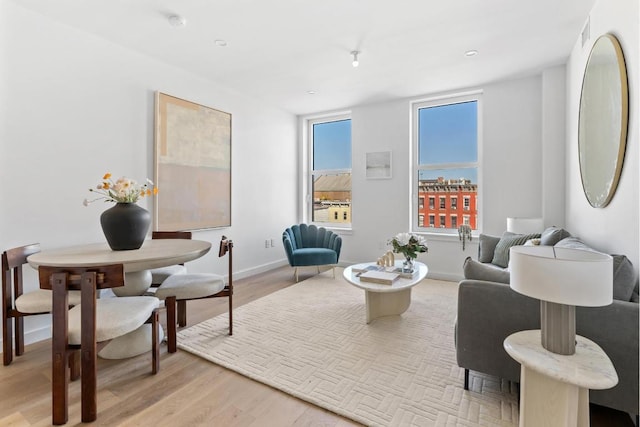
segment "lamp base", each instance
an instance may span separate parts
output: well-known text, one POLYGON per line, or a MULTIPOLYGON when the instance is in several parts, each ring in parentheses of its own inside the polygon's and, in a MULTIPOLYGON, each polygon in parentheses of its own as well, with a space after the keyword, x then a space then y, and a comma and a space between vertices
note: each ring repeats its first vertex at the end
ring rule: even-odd
POLYGON ((561 304, 545 301, 541 301, 540 309, 541 317, 541 343, 544 348, 553 353, 564 355, 571 355, 575 353, 575 339, 576 335, 575 314, 575 306, 561 304))

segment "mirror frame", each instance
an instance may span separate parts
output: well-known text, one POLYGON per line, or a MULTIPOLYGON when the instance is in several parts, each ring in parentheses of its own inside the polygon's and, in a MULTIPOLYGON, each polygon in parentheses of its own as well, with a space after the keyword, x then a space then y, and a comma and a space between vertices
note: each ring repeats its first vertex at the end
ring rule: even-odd
POLYGON ((581 179, 584 193, 591 206, 598 208, 604 208, 609 204, 616 191, 622 170, 626 146, 628 127, 629 101, 627 73, 623 51, 617 38, 611 34, 604 34, 597 39, 591 49, 585 68, 582 85, 579 109, 578 132, 578 150, 581 179), (585 88, 595 49, 603 43, 610 43, 614 47, 610 59, 616 63, 618 70, 618 75, 620 87, 620 105, 615 106, 620 114, 620 123, 611 123, 617 127, 614 131, 618 134, 618 141, 601 141, 590 138, 583 134, 583 120, 600 118, 604 121, 610 120, 618 114, 604 114, 608 112, 599 105, 590 104, 585 101, 585 88), (613 149, 617 149, 615 164, 605 166, 612 172, 606 177, 611 179, 607 189, 607 183, 602 183, 603 191, 596 197, 590 196, 591 192, 588 188, 589 180, 585 178, 588 173, 586 162, 583 158, 588 152, 586 148, 589 144, 610 144, 613 149))

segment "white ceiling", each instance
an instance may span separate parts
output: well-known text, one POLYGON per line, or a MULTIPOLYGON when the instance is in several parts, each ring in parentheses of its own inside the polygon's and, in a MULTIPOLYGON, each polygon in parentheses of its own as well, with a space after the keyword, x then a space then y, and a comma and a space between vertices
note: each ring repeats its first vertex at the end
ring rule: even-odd
POLYGON ((230 88, 267 101, 295 114, 304 114, 346 108, 360 104, 476 86, 484 83, 532 74, 546 67, 564 63, 581 32, 595 0, 215 0, 14 0, 18 4, 140 52, 187 70, 230 88), (166 16, 177 13, 186 19, 187 25, 181 29, 170 26, 166 16), (353 49, 361 51, 359 68, 352 67, 350 53, 353 49), (474 48, 480 54, 469 58, 463 53, 474 48), (216 46, 215 39, 226 40, 227 47, 216 46))

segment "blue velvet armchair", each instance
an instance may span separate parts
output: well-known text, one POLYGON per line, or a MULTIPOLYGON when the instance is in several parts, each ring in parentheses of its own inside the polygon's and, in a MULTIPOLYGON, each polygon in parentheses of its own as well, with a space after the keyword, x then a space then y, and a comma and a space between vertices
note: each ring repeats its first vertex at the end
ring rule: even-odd
POLYGON ((338 263, 342 242, 341 237, 335 233, 322 227, 318 227, 314 225, 298 224, 286 229, 283 233, 283 245, 290 265, 295 268, 294 274, 297 282, 298 280, 298 267, 307 266, 317 266, 318 272, 321 265, 331 265, 335 279, 335 272, 334 268, 338 263))

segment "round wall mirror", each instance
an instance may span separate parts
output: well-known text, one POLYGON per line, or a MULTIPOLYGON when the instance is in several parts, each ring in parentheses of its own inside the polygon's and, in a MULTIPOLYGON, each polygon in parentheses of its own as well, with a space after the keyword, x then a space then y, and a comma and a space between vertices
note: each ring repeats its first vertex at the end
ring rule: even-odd
POLYGON ((600 208, 607 206, 614 195, 622 169, 626 145, 628 118, 628 92, 626 68, 622 49, 615 36, 607 34, 598 38, 592 48, 585 70, 580 102, 578 136, 580 171, 585 196, 593 207, 600 208))

